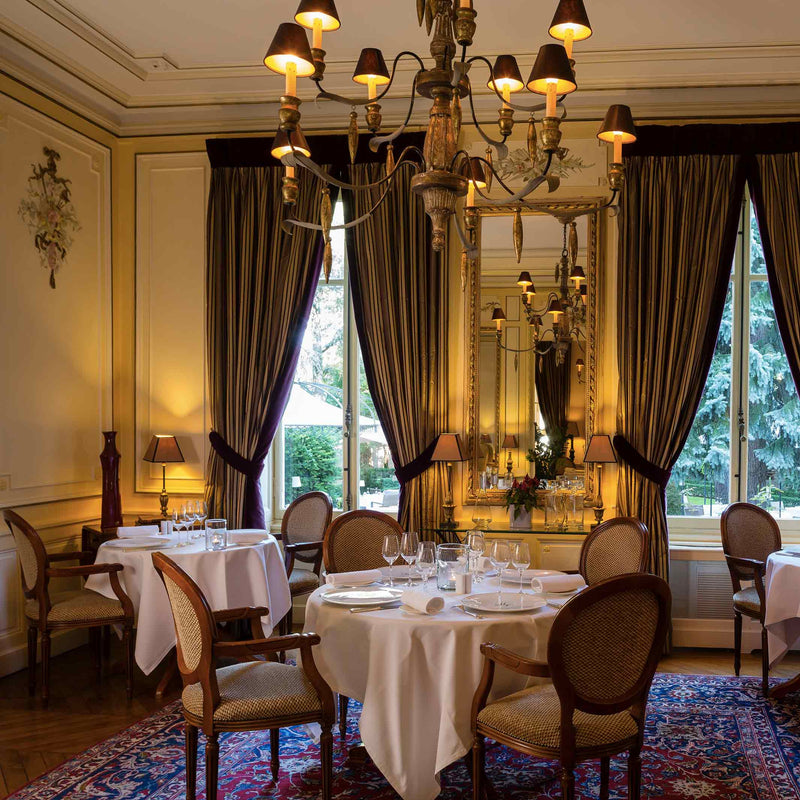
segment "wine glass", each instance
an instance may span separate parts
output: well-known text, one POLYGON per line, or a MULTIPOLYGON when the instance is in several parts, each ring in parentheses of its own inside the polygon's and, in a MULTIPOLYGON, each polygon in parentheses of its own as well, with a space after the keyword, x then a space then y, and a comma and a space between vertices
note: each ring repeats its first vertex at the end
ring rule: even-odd
POLYGON ((427 582, 437 569, 436 556, 436 547, 434 542, 430 541, 424 541, 419 544, 417 559, 417 570, 421 573, 423 581, 423 588, 427 588, 427 582))
POLYGON ((386 534, 383 539, 382 551, 382 555, 389 567, 389 577, 390 587, 393 587, 393 576, 392 565, 400 555, 400 543, 397 534, 386 534))
POLYGON ((484 552, 485 548, 485 537, 483 532, 479 530, 474 530, 469 532, 467 539, 467 543, 472 564, 473 579, 476 584, 482 580, 480 570, 480 559, 484 552))
POLYGON ((504 604, 502 598, 502 574, 504 570, 508 568, 511 558, 509 544, 506 540, 496 539, 491 542, 489 552, 489 557, 492 564, 498 573, 498 591, 497 602, 498 608, 502 608, 504 604))
POLYGON ((197 501, 196 506, 197 517, 197 521, 201 523, 201 529, 198 538, 202 538, 203 530, 205 522, 208 516, 208 507, 206 501, 197 501))
POLYGON ((183 535, 179 537, 179 546, 187 546, 188 544, 189 529, 194 521, 188 504, 184 504, 181 506, 180 517, 181 526, 183 533, 183 535))
POLYGON ((411 573, 413 565, 417 558, 419 546, 419 535, 415 532, 403 532, 400 545, 400 553, 402 558, 408 566, 407 582, 407 586, 411 588, 411 573))
POLYGON ((522 604, 523 591, 522 582, 522 577, 524 570, 528 568, 530 564, 530 554, 528 542, 521 541, 514 543, 511 555, 512 564, 519 574, 519 591, 520 607, 522 604))

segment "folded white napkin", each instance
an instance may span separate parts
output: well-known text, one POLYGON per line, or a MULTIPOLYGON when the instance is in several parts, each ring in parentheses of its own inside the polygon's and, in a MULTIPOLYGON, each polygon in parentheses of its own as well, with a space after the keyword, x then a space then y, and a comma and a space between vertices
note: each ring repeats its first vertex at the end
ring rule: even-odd
POLYGON ((411 589, 403 592, 401 598, 402 603, 421 613, 428 614, 435 614, 442 610, 444 606, 444 600, 442 597, 429 595, 420 591, 411 589))
POLYGON ((268 535, 268 531, 255 529, 228 530, 228 538, 229 542, 240 544, 256 544, 262 541, 268 535))
POLYGON ((117 538, 132 538, 140 536, 152 536, 160 533, 160 528, 156 525, 148 525, 144 526, 117 527, 117 538))
POLYGON ((380 581, 383 576, 378 568, 372 570, 366 570, 336 573, 326 575, 326 584, 334 586, 358 586, 380 581))
POLYGON ((586 587, 585 581, 581 575, 552 575, 535 578, 531 581, 531 585, 534 592, 566 592, 575 591, 586 587))

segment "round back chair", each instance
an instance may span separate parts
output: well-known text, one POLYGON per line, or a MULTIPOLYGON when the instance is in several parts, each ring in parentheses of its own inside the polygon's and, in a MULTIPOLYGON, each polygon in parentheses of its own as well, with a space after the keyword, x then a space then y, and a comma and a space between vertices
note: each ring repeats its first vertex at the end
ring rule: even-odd
POLYGON ((588 585, 593 585, 608 578, 625 574, 645 572, 649 553, 649 533, 645 525, 635 517, 616 517, 599 524, 584 540, 580 554, 579 571, 588 585))
POLYGON ((381 512, 370 510, 354 510, 343 514, 332 521, 325 533, 323 555, 326 572, 331 573, 380 568, 387 566, 382 554, 383 539, 386 534, 394 533, 400 536, 403 530, 399 523, 391 517, 381 512))
MULTIPOLYGON (((330 496, 326 492, 314 491, 303 494, 297 498, 286 508, 281 525, 282 542, 286 545, 294 545, 306 543, 321 542, 331 521, 333 508, 330 496)), ((314 564, 317 573, 321 562, 321 554, 319 550, 304 551, 299 550, 294 553, 294 560, 314 564)))
POLYGON ((724 553, 735 558, 747 558, 765 562, 769 554, 781 548, 781 534, 777 521, 765 510, 753 504, 738 501, 728 506, 721 515, 721 528, 722 544, 724 553))

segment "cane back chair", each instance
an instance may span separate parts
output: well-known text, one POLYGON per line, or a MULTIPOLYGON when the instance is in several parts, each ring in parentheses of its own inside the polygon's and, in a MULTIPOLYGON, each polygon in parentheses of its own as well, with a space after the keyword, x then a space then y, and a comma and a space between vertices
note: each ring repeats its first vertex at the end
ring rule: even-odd
POLYGON ((734 671, 739 676, 741 663, 742 615, 758 620, 761 626, 762 648, 762 687, 764 694, 768 694, 769 662, 767 632, 765 625, 766 600, 764 582, 767 556, 781 548, 781 536, 779 526, 773 517, 765 510, 749 503, 740 502, 729 505, 721 515, 721 532, 722 544, 733 587, 734 635, 734 671), (742 588, 741 581, 754 582, 751 586, 742 588))
POLYGON ((577 763, 592 759, 601 759, 600 799, 608 799, 610 756, 628 750, 628 793, 631 800, 640 799, 641 763, 647 695, 665 642, 672 598, 668 584, 659 577, 647 574, 629 574, 604 580, 578 594, 564 606, 554 620, 548 643, 547 664, 531 660, 489 642, 481 645, 485 666, 472 706, 474 799, 480 800, 485 778, 484 771, 485 736, 530 756, 561 761, 562 800, 574 800, 574 770, 577 763), (523 675, 552 679, 552 686, 528 688, 487 705, 496 664, 523 675))
POLYGON ((312 650, 321 638, 312 632, 265 639, 260 619, 269 612, 264 607, 234 609, 212 612, 200 588, 175 562, 161 553, 154 553, 151 559, 165 586, 171 605, 177 640, 177 660, 183 683, 182 700, 185 722, 186 800, 196 800, 196 784, 198 732, 201 728, 206 736, 206 800, 217 800, 219 732, 269 729, 271 736, 271 769, 273 780, 277 781, 279 766, 279 729, 313 721, 321 724, 322 799, 330 800, 332 788, 332 725, 336 714, 332 691, 316 668, 312 650), (217 639, 217 623, 249 619, 252 640, 223 642, 217 639), (302 667, 258 659, 292 648, 299 648, 302 667), (217 669, 217 658, 234 658, 244 662, 217 669))
POLYGON ((102 669, 102 653, 101 634, 104 626, 122 626, 127 698, 132 698, 134 608, 131 600, 121 587, 119 575, 124 566, 117 563, 91 564, 92 554, 87 551, 48 554, 38 533, 26 520, 10 509, 4 509, 3 516, 15 542, 21 567, 23 589, 25 600, 24 610, 28 633, 28 689, 31 696, 35 693, 36 673, 37 638, 41 637, 41 698, 44 705, 49 702, 51 634, 55 631, 78 628, 89 628, 95 648, 96 671, 99 679, 102 669), (93 591, 85 589, 50 594, 49 583, 51 578, 84 578, 98 574, 107 574, 115 597, 110 598, 93 591), (54 563, 78 560, 80 565, 52 567, 54 563))
POLYGON ((625 574, 645 572, 649 553, 649 533, 645 525, 635 517, 616 517, 597 525, 584 540, 581 550, 579 564, 579 571, 588 585, 592 585, 608 578, 625 574))

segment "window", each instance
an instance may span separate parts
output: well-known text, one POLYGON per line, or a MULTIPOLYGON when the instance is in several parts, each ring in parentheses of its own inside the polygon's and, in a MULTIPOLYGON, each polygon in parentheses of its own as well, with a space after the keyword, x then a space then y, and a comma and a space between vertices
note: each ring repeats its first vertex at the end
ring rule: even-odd
POLYGON ((729 502, 746 501, 757 504, 780 519, 800 519, 800 406, 775 319, 760 235, 751 202, 744 201, 737 252, 713 360, 696 419, 667 488, 668 514, 687 517, 717 517, 729 502))
MULTIPOLYGON (((295 497, 308 491, 321 490, 331 495, 335 509, 374 508, 390 513, 398 511, 399 489, 388 447, 369 393, 357 338, 346 266, 344 231, 332 231, 333 264, 329 283, 320 277, 302 345, 290 398, 273 446, 273 496, 275 508, 283 510, 295 497)), ((336 204, 333 225, 343 223, 342 204, 336 204)))

